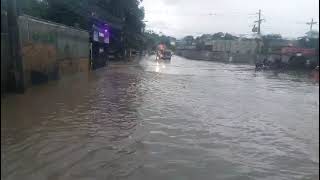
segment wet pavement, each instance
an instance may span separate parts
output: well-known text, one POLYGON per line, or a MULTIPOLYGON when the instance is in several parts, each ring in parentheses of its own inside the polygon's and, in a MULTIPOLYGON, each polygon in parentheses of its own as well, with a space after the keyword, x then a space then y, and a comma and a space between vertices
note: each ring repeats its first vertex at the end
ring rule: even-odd
POLYGON ((80 74, 47 84, 31 87, 24 95, 9 95, 1 101, 1 179, 47 180, 101 180, 125 179, 136 180, 183 180, 256 179, 267 180, 319 179, 319 87, 305 73, 291 72, 287 73, 255 72, 253 66, 189 60, 174 56, 171 61, 156 62, 154 57, 148 57, 138 62, 124 63, 113 63, 107 68, 97 70, 86 75, 80 74))

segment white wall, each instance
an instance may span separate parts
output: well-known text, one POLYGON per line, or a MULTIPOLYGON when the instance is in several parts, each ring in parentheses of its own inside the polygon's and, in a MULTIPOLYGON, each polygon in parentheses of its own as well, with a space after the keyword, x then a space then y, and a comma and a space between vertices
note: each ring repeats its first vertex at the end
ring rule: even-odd
POLYGON ((258 46, 257 42, 254 40, 213 40, 212 43, 212 50, 214 51, 218 51, 234 53, 245 54, 255 54, 256 50, 256 49, 258 46))

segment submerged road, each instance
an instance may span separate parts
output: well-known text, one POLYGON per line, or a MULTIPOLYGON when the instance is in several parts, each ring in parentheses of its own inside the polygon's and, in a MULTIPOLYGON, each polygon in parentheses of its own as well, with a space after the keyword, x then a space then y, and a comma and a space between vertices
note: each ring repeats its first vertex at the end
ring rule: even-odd
POLYGON ((86 75, 77 75, 43 85, 31 87, 24 95, 9 95, 1 101, 1 179, 12 180, 61 180, 111 180, 115 179, 138 180, 214 180, 254 179, 269 180, 319 179, 319 87, 306 74, 295 72, 282 73, 266 72, 255 72, 252 66, 188 60, 175 55, 170 62, 157 61, 152 55, 136 62, 126 63, 113 63, 109 67, 97 70, 86 75))

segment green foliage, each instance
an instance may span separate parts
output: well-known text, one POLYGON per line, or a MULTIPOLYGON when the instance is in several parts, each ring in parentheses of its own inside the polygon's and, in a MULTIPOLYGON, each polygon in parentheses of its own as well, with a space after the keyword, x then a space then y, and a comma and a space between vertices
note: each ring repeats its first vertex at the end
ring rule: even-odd
POLYGON ((229 33, 218 32, 218 33, 213 34, 211 37, 212 40, 234 40, 238 39, 238 37, 233 35, 229 33))
POLYGON ((87 24, 86 12, 83 12, 82 2, 84 1, 80 0, 46 0, 47 4, 46 19, 52 21, 70 26, 74 26, 75 24, 79 24, 81 28, 88 29, 87 24))
MULTIPOLYGON (((195 38, 193 42, 195 43, 197 49, 202 50, 207 49, 211 49, 209 44, 206 47, 206 43, 207 43, 213 40, 234 40, 238 39, 238 37, 228 33, 217 32, 219 33, 212 34, 214 35, 208 34, 204 34, 200 36, 195 38)), ((190 38, 190 42, 192 38, 188 36, 183 39, 187 42, 188 45, 190 45, 190 43, 188 43, 188 40, 190 38)))
POLYGON ((187 37, 186 35, 183 39, 186 43, 186 45, 192 45, 192 44, 194 41, 195 40, 193 36, 189 35, 187 37))
POLYGON ((89 20, 92 15, 99 19, 108 23, 121 25, 124 37, 125 48, 141 48, 143 41, 142 30, 144 29, 145 25, 143 21, 144 17, 144 8, 140 6, 141 0, 21 0, 20 6, 23 13, 55 22, 71 26, 79 25, 81 28, 89 30, 89 20))
POLYGON ((158 44, 165 44, 168 49, 174 50, 175 48, 170 42, 173 40, 175 40, 175 38, 169 36, 161 35, 161 36, 156 33, 152 31, 148 31, 144 33, 144 49, 153 50, 155 50, 158 44))
POLYGON ((223 32, 219 32, 212 35, 212 37, 213 40, 218 40, 223 39, 224 35, 224 33, 223 32))
POLYGON ((261 49, 261 53, 265 54, 269 53, 273 51, 278 51, 280 50, 283 45, 284 47, 285 41, 280 34, 268 34, 263 36, 262 35, 262 39, 263 45, 261 49))
POLYGON ((227 33, 224 35, 224 39, 227 40, 235 40, 239 38, 237 37, 232 35, 232 34, 227 33))
POLYGON ((262 36, 262 39, 265 40, 269 40, 282 39, 282 36, 279 34, 269 34, 262 36))
POLYGON ((306 48, 312 48, 319 49, 319 38, 310 38, 304 37, 298 40, 299 46, 306 48))
POLYGON ((27 0, 26 0, 22 0, 18 2, 20 3, 19 6, 21 11, 26 14, 37 17, 42 18, 46 18, 47 9, 47 5, 46 1, 27 0))

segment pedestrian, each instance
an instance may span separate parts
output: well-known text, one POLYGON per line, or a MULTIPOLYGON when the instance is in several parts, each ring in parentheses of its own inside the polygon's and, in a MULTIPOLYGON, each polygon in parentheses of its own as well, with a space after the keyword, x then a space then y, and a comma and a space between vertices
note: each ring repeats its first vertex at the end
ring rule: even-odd
POLYGON ((264 58, 263 62, 263 66, 267 66, 268 62, 267 58, 264 58))

